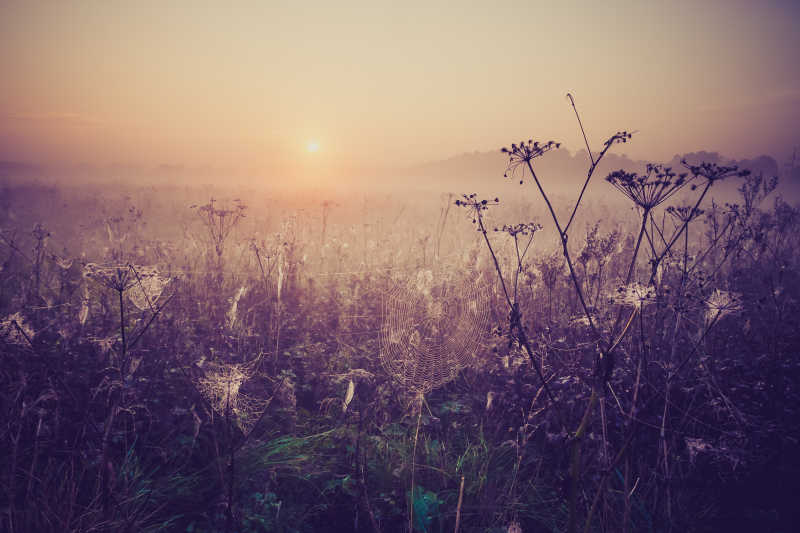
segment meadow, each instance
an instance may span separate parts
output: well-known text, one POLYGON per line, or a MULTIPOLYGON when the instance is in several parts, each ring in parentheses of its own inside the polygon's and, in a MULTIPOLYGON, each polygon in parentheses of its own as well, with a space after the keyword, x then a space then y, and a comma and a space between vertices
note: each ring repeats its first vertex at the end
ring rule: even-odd
POLYGON ((520 182, 517 196, 388 191, 303 194, 202 186, 51 185, 8 181, 0 197, 0 529, 11 532, 43 531, 282 531, 461 532, 789 531, 798 514, 794 496, 800 488, 799 308, 800 210, 778 194, 773 177, 701 161, 592 175, 604 153, 631 136, 615 134, 585 165, 593 188, 552 196, 546 176, 533 176, 539 159, 558 146, 525 141, 507 148, 509 176, 520 182), (731 193, 724 201, 712 199, 723 183, 731 193))

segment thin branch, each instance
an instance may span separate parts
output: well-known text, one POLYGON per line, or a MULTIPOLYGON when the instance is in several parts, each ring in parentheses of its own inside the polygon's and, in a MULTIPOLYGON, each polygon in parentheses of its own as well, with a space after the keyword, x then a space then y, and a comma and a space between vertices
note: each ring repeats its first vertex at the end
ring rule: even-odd
POLYGON ((606 341, 595 324, 584 297, 580 282, 577 277, 567 246, 567 234, 562 230, 556 214, 549 199, 542 186, 528 159, 527 166, 539 190, 547 205, 561 240, 563 254, 567 263, 571 278, 575 287, 580 303, 589 322, 590 327, 598 340, 606 341))
POLYGON ((596 164, 593 158, 591 150, 589 146, 588 140, 586 135, 578 112, 575 104, 574 99, 570 92, 566 94, 569 99, 573 108, 581 130, 590 159, 593 168, 596 164))
MULTIPOLYGON (((597 160, 592 159, 592 165, 587 173, 587 177, 582 187, 581 191, 566 225, 563 232, 567 232, 573 221, 584 194, 588 186, 590 180, 594 172, 602 159, 614 143, 620 141, 625 142, 633 134, 625 132, 616 134, 607 140, 603 149, 598 156, 597 160)), ((591 152, 589 152, 591 158, 591 152)))

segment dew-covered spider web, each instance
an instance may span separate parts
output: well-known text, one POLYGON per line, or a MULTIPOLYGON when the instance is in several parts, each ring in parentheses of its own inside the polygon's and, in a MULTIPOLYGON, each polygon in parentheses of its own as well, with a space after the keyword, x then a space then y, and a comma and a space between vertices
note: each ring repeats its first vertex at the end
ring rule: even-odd
POLYGON ((165 288, 170 282, 172 278, 162 276, 155 267, 140 267, 133 271, 136 281, 130 289, 126 292, 128 298, 140 311, 155 310, 157 302, 161 296, 165 288))
MULTIPOLYGON (((413 497, 416 450, 425 394, 453 379, 460 370, 471 362, 487 327, 489 312, 489 300, 488 289, 479 276, 459 276, 441 271, 421 270, 414 276, 401 282, 385 295, 382 308, 381 346, 380 357, 385 370, 401 383, 417 399, 417 422, 411 459, 411 493, 413 497)), ((413 529, 414 505, 413 498, 409 505, 409 531, 413 529)))
POLYGON ((246 382, 254 376, 256 366, 253 362, 246 364, 231 364, 219 362, 207 362, 203 364, 204 375, 194 380, 197 387, 209 403, 214 411, 223 416, 229 416, 232 422, 240 428, 245 435, 249 434, 260 418, 270 401, 244 393, 242 389, 246 382))
POLYGON ((479 276, 462 276, 429 270, 422 270, 409 279, 401 282, 385 296, 383 304, 383 322, 381 330, 381 360, 386 371, 398 380, 410 392, 422 395, 454 378, 459 370, 471 362, 487 328, 489 313, 489 296, 487 286, 479 276))

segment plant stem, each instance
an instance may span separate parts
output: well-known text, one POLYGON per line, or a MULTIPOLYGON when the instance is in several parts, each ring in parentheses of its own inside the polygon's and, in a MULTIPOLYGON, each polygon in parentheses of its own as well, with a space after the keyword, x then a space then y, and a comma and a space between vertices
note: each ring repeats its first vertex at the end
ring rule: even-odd
POLYGON ((588 140, 586 135, 579 115, 576 108, 573 96, 569 93, 566 94, 569 99, 576 115, 585 143, 593 168, 595 166, 595 162, 591 153, 591 150, 589 146, 588 140))
POLYGON ((577 521, 577 505, 578 483, 580 476, 580 468, 582 443, 582 439, 588 426, 590 416, 597 401, 599 396, 597 390, 596 385, 593 385, 589 402, 585 410, 580 424, 573 437, 574 438, 571 455, 570 466, 569 507, 568 532, 573 533, 576 531, 577 521))
POLYGON ((567 241, 567 234, 562 230, 556 214, 549 199, 542 186, 528 159, 527 166, 542 196, 545 201, 560 237, 564 257, 567 263, 571 278, 575 287, 580 303, 589 322, 590 327, 598 340, 604 340, 596 326, 586 303, 581 286, 576 273, 568 250, 567 241))
POLYGON ((510 324, 512 331, 516 330, 519 342, 523 347, 539 377, 551 402, 556 403, 555 397, 551 392, 544 377, 543 370, 538 365, 523 326, 516 301, 512 301, 507 289, 497 258, 487 234, 480 211, 477 211, 477 218, 480 231, 484 238, 492 258, 501 283, 506 300, 510 310, 510 324))
POLYGON ((645 232, 647 219, 648 218, 649 210, 645 208, 642 218, 642 222, 633 253, 633 254, 626 277, 625 285, 627 285, 631 282, 635 268, 640 247, 643 236, 645 232))
POLYGON ((465 478, 462 474, 460 483, 458 503, 457 502, 456 519, 454 533, 458 533, 460 522, 461 509, 463 500, 463 494, 465 478))
POLYGON ((409 533, 413 533, 413 517, 414 499, 415 477, 415 461, 418 438, 420 427, 424 397, 420 392, 419 399, 419 410, 414 439, 414 442, 412 454, 411 475, 411 489, 409 511, 409 533))
POLYGON ((125 331, 124 310, 123 290, 118 290, 120 311, 120 328, 121 334, 122 350, 120 366, 120 370, 121 376, 125 375, 121 373, 125 370, 123 368, 127 353, 127 348, 125 331))

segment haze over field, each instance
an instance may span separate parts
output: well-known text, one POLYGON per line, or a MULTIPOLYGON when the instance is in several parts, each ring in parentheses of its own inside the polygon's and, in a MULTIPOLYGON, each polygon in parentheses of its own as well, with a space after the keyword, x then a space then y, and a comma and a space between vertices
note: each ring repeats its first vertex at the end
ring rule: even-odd
POLYGON ((800 519, 800 65, 800 0, 416 1, 0 0, 0 532, 349 532, 362 533, 676 533, 796 530, 800 519))
POLYGON ((676 154, 705 150, 738 159, 769 155, 781 166, 793 155, 800 118, 800 65, 793 56, 800 47, 800 3, 728 1, 652 3, 615 1, 610 3, 546 2, 461 3, 311 2, 236 2, 232 6, 208 2, 3 2, 0 12, 0 160, 31 165, 46 174, 135 179, 158 176, 203 181, 232 176, 251 183, 326 186, 357 175, 367 180, 415 177, 414 169, 464 153, 489 152, 518 139, 559 140, 574 152, 585 146, 565 93, 574 94, 593 150, 610 134, 625 129, 639 132, 623 151, 631 160, 669 160, 676 154))

